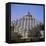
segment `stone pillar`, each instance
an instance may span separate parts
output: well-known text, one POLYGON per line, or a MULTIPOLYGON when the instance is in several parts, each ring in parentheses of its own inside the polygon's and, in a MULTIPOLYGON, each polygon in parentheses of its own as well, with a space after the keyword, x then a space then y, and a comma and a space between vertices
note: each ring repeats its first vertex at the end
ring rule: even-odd
POLYGON ((31 28, 32 30, 33 19, 31 16, 31 28))
POLYGON ((25 38, 29 37, 28 36, 28 26, 29 22, 28 18, 29 20, 28 16, 26 16, 26 20, 25 27, 26 25, 25 30, 25 38))
POLYGON ((31 16, 30 18, 30 31, 31 29, 31 16))
POLYGON ((18 32, 17 31, 18 20, 17 20, 15 25, 14 26, 14 32, 18 32))
POLYGON ((20 22, 19 33, 22 31, 22 19, 20 19, 20 22))
POLYGON ((28 28, 29 31, 30 29, 30 17, 27 19, 29 19, 28 28))
POLYGON ((34 27, 35 25, 35 17, 34 19, 34 27))
POLYGON ((22 18, 22 27, 21 30, 22 28, 21 33, 24 37, 24 18, 22 18))
POLYGON ((35 25, 35 18, 32 18, 32 27, 36 26, 35 25))

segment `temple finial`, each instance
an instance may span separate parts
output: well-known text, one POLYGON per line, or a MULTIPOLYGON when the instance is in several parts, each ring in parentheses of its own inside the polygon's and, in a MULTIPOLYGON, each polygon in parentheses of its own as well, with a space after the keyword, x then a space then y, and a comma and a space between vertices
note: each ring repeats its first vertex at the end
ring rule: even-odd
POLYGON ((30 15, 30 12, 28 10, 28 15, 30 15))

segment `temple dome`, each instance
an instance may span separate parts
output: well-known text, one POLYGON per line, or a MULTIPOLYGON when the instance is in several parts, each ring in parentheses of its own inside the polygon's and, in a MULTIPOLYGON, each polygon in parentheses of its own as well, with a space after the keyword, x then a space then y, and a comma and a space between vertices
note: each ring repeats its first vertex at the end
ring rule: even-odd
POLYGON ((29 10, 26 16, 32 17, 31 12, 30 14, 29 10))

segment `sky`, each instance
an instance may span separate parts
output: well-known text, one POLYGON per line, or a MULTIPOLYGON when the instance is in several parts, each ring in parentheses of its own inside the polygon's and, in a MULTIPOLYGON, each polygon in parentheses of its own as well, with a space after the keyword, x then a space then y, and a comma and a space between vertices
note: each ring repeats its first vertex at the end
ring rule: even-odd
POLYGON ((43 6, 37 5, 25 5, 15 4, 11 4, 11 21, 15 20, 15 22, 18 18, 18 20, 22 17, 28 14, 28 10, 29 11, 31 15, 35 17, 36 21, 43 22, 43 15, 44 17, 43 12, 43 6))

